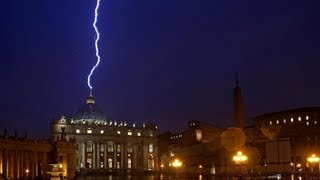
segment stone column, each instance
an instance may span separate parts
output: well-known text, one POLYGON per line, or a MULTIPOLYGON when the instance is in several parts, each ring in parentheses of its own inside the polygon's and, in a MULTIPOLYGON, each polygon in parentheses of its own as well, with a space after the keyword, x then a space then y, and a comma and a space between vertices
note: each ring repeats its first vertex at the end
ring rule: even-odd
POLYGON ((35 168, 35 176, 36 178, 39 174, 38 169, 39 169, 38 166, 39 162, 38 164, 38 153, 36 152, 34 152, 34 156, 35 164, 34 162, 35 168))
POLYGON ((114 163, 113 168, 114 169, 118 168, 117 167, 117 150, 116 143, 113 144, 114 148, 113 151, 114 149, 113 153, 114 155, 113 160, 113 165, 114 163))
POLYGON ((143 159, 143 169, 147 170, 148 168, 148 145, 144 144, 143 145, 142 147, 143 151, 142 149, 143 153, 142 151, 143 157, 142 156, 143 159))
POLYGON ((127 154, 128 156, 127 148, 127 144, 124 144, 123 150, 124 148, 123 153, 124 162, 123 167, 127 169, 128 167, 128 159, 127 154))
POLYGON ((86 147, 85 142, 82 142, 81 145, 82 145, 81 158, 82 167, 81 166, 80 164, 81 169, 82 168, 83 168, 85 168, 86 164, 85 160, 86 162, 86 153, 85 155, 86 147))
POLYGON ((31 162, 31 167, 30 174, 32 178, 33 180, 35 176, 35 157, 33 152, 30 152, 31 162))
POLYGON ((4 149, 3 152, 3 163, 2 170, 4 178, 5 180, 8 176, 7 171, 8 157, 7 158, 8 154, 8 153, 6 149, 4 149))
POLYGON ((92 154, 92 168, 96 168, 96 142, 93 142, 92 144, 93 148, 92 151, 93 149, 92 154))
POLYGON ((97 143, 97 154, 96 152, 97 157, 96 160, 97 158, 96 167, 99 168, 100 168, 100 143, 97 143))
POLYGON ((158 151, 158 147, 157 143, 153 143, 154 145, 154 154, 153 152, 154 156, 154 170, 159 170, 159 166, 158 151))
POLYGON ((104 144, 104 168, 107 169, 108 168, 107 159, 107 146, 108 145, 104 144))
POLYGON ((9 151, 8 154, 8 163, 9 167, 8 176, 11 178, 13 178, 14 174, 13 176, 13 154, 14 152, 13 151, 9 151))
POLYGON ((18 174, 17 178, 19 179, 22 178, 22 171, 23 173, 22 168, 22 160, 21 151, 18 151, 18 158, 17 163, 18 161, 18 174))
POLYGON ((24 166, 23 173, 25 177, 28 177, 30 173, 30 168, 29 164, 30 166, 30 161, 29 156, 27 151, 25 151, 23 152, 24 162, 24 166), (27 168, 29 171, 29 173, 26 173, 27 168))
POLYGON ((16 149, 13 153, 14 153, 13 162, 13 167, 14 177, 13 175, 14 179, 18 179, 18 170, 19 166, 18 155, 18 153, 16 149))
POLYGON ((25 168, 24 163, 25 165, 25 159, 24 161, 25 156, 24 158, 24 152, 22 151, 20 151, 20 176, 21 178, 24 177, 25 168))
POLYGON ((120 144, 120 168, 124 168, 124 144, 120 144))
POLYGON ((137 168, 138 167, 137 164, 137 157, 138 151, 137 144, 135 143, 131 145, 133 146, 132 160, 133 164, 132 168, 137 168))

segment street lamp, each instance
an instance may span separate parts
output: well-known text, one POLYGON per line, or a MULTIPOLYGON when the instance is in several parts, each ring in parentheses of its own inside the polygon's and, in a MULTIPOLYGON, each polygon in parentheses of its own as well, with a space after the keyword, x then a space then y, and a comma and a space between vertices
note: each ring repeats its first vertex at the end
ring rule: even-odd
POLYGON ((236 155, 233 156, 233 159, 236 165, 237 163, 239 166, 240 171, 239 176, 238 180, 239 179, 242 179, 241 170, 241 166, 242 164, 246 164, 248 159, 246 155, 245 155, 240 151, 238 151, 236 155))
POLYGON ((314 154, 311 155, 311 156, 307 158, 307 160, 310 164, 311 172, 313 171, 313 167, 312 164, 320 163, 319 162, 320 158, 318 157, 314 154))
POLYGON ((173 167, 178 168, 182 166, 182 162, 180 160, 176 159, 172 162, 172 165, 173 167))
POLYGON ((246 163, 247 159, 247 156, 246 155, 242 155, 244 154, 240 151, 239 150, 235 156, 233 156, 233 160, 234 160, 236 164, 242 164, 246 163))
POLYGON ((172 165, 176 170, 176 175, 178 179, 178 167, 179 169, 182 165, 182 162, 178 159, 176 159, 171 163, 172 165))

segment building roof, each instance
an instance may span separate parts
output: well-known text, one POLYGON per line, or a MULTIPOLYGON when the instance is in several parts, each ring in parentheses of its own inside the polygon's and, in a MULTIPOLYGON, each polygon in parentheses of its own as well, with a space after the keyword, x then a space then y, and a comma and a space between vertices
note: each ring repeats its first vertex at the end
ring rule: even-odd
POLYGON ((86 104, 79 108, 75 114, 74 113, 73 119, 74 123, 92 124, 95 123, 105 123, 106 121, 106 119, 104 113, 96 106, 95 101, 91 93, 87 99, 86 104))
POLYGON ((320 108, 320 107, 303 107, 299 108, 289 109, 285 110, 276 112, 268 113, 254 117, 253 120, 257 120, 266 118, 270 117, 275 116, 286 114, 301 112, 302 112, 319 111, 320 114, 320 108))

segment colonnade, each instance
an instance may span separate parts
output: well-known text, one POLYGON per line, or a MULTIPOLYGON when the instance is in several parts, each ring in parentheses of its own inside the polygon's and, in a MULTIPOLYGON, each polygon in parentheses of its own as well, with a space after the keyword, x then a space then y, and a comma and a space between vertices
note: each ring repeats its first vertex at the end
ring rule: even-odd
POLYGON ((149 144, 135 143, 120 143, 111 141, 101 142, 87 141, 83 141, 78 143, 78 154, 80 155, 78 161, 78 168, 101 169, 145 169, 154 170, 154 166, 149 166, 151 165, 147 163, 155 164, 154 152, 149 152, 148 147, 149 144), (148 167, 152 167, 151 169, 148 167), (149 158, 152 157, 152 159, 149 158))
POLYGON ((13 150, 3 149, 1 150, 0 151, 0 162, 1 170, 0 168, 1 173, 4 178, 17 179, 28 177, 33 178, 39 176, 37 177, 44 175, 42 164, 47 164, 47 159, 48 153, 46 152, 25 151, 21 150, 13 150))

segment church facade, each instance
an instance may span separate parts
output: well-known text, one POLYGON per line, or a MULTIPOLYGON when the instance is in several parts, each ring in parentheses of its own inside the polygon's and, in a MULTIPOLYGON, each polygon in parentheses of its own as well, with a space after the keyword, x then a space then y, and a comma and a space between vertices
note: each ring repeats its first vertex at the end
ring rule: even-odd
POLYGON ((128 170, 153 171, 158 169, 158 156, 157 133, 157 127, 151 123, 143 123, 141 127, 134 123, 120 122, 113 120, 107 120, 102 112, 96 107, 95 100, 91 93, 85 105, 81 107, 73 117, 68 120, 63 116, 59 119, 53 122, 51 126, 51 135, 54 140, 58 140, 62 138, 69 139, 74 139, 76 143, 76 169, 85 171, 86 172, 128 170))

